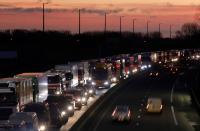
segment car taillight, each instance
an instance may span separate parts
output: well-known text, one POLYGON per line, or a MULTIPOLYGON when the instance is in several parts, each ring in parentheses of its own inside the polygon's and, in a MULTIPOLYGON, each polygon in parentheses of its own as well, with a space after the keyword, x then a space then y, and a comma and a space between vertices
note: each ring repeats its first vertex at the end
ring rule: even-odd
POLYGON ((130 110, 129 109, 128 116, 129 118, 131 114, 130 110))
POLYGON ((146 109, 150 108, 149 107, 149 104, 147 104, 146 109))
POLYGON ((162 110, 163 106, 162 104, 160 107, 160 110, 162 110))
POLYGON ((112 116, 114 116, 116 111, 114 110, 112 114, 112 116))

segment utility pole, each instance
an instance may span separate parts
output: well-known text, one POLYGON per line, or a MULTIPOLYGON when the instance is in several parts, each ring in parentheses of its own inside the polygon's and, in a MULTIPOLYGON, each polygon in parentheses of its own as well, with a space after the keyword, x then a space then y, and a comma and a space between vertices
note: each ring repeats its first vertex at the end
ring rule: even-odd
POLYGON ((133 19, 133 33, 135 33, 135 20, 137 19, 133 19))
POLYGON ((45 3, 42 3, 43 7, 43 27, 42 25, 43 29, 43 33, 45 30, 45 3))
POLYGON ((170 23, 170 40, 172 37, 172 25, 170 23))
POLYGON ((146 26, 147 30, 147 38, 149 35, 149 22, 151 21, 147 21, 147 28, 146 26))
POLYGON ((80 21, 81 18, 80 17, 81 13, 80 15, 81 11, 79 8, 78 12, 79 16, 79 37, 81 32, 80 33, 81 28, 80 30, 81 26, 81 19, 80 21))
POLYGON ((105 15, 104 18, 105 16, 104 20, 105 18, 105 22, 104 25, 105 23, 104 27, 104 31, 106 34, 107 28, 107 13, 105 11, 105 15))

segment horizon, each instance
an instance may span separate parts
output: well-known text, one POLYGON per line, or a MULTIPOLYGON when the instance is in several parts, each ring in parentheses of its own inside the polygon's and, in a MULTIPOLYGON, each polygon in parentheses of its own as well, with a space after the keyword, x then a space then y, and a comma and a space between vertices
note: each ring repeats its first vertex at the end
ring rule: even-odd
MULTIPOLYGON (((172 26, 172 35, 174 36, 175 32, 181 29, 181 27, 184 23, 199 22, 199 13, 200 9, 199 6, 200 2, 193 0, 194 1, 187 0, 183 1, 177 0, 173 1, 171 0, 159 2, 159 0, 155 0, 139 2, 139 0, 135 0, 134 3, 129 0, 121 1, 123 0, 115 0, 115 2, 112 0, 107 1, 107 0, 100 1, 96 0, 88 0, 84 1, 78 0, 68 0, 67 2, 63 0, 59 0, 55 1, 49 1, 49 3, 45 5, 45 29, 48 30, 69 31, 72 33, 78 33, 78 9, 82 10, 81 11, 81 32, 85 32, 104 31, 104 13, 107 12, 107 31, 119 31, 119 17, 124 16, 122 19, 122 31, 132 31, 132 22, 135 18, 135 32, 140 32, 145 33, 146 31, 147 21, 149 21, 149 32, 158 31, 158 26, 161 22, 161 32, 164 37, 169 37, 169 29, 170 23, 172 26)), ((5 0, 1 0, 0 7, 0 30, 26 29, 29 30, 35 29, 38 30, 42 30, 42 2, 47 2, 40 0, 30 0, 24 3, 23 0, 13 0, 12 2, 8 2, 5 0)))

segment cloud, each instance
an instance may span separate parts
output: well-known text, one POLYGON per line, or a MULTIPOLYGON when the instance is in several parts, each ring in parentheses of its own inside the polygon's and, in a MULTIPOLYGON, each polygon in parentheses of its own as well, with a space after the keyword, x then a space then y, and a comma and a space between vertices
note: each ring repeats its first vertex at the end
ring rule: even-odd
MULTIPOLYGON (((27 8, 15 7, 13 8, 0 8, 0 12, 9 12, 24 13, 40 12, 44 11, 42 9, 42 8, 37 7, 33 8, 27 8)), ((107 10, 103 9, 94 9, 82 8, 80 9, 81 11, 83 13, 97 14, 101 15, 106 13, 104 12, 112 14, 117 13, 119 13, 123 11, 123 9, 122 8, 110 9, 107 10)), ((79 9, 78 8, 69 9, 59 8, 45 8, 45 12, 49 13, 58 12, 77 12, 79 9)))
POLYGON ((173 7, 174 5, 172 3, 168 2, 165 4, 167 7, 173 7))
POLYGON ((132 8, 128 9, 128 12, 135 12, 139 9, 135 8, 132 8))

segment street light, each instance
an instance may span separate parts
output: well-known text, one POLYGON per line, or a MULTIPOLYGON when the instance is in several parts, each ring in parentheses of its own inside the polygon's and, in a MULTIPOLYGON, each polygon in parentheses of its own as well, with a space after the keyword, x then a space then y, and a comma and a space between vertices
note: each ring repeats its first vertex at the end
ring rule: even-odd
POLYGON ((172 37, 172 27, 173 25, 171 23, 169 29, 170 27, 169 31, 170 29, 170 40, 172 37))
POLYGON ((105 21, 104 25, 105 23, 104 28, 104 32, 108 31, 107 30, 107 13, 105 11, 104 17, 105 21))
POLYGON ((121 26, 122 22, 122 18, 125 16, 120 16, 120 35, 122 31, 122 24, 121 26))
POLYGON ((48 2, 44 3, 42 3, 43 11, 43 16, 42 20, 43 18, 43 23, 42 28, 43 26, 43 33, 45 30, 45 4, 48 4, 48 2))
POLYGON ((80 8, 78 11, 78 15, 79 19, 78 17, 79 21, 79 36, 80 36, 81 24, 81 19, 80 21, 81 17, 80 19, 81 12, 80 8))
POLYGON ((137 19, 133 19, 133 33, 135 33, 135 20, 137 19))
POLYGON ((147 20, 147 38, 149 34, 149 25, 150 21, 147 20))

